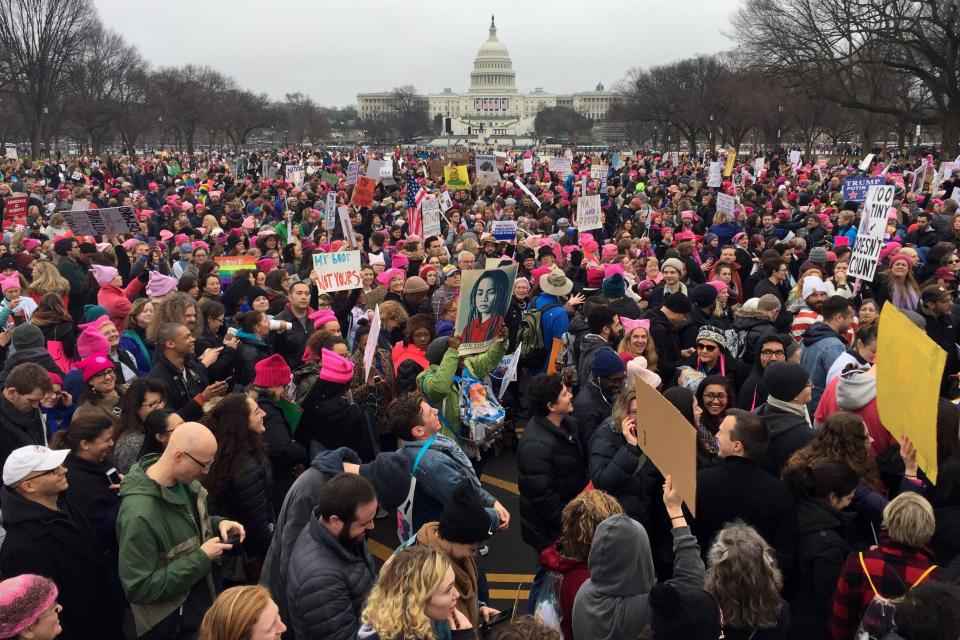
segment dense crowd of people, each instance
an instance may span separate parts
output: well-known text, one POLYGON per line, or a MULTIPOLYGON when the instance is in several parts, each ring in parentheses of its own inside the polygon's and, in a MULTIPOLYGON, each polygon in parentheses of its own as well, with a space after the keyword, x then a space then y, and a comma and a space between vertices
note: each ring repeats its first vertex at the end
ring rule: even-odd
MULTIPOLYGON (((3 234, 0 246, 0 510, 0 638, 265 640, 276 638, 418 640, 469 638, 597 640, 652 638, 956 640, 960 622, 960 452, 958 284, 960 269, 959 175, 927 156, 886 151, 865 162, 848 155, 788 160, 788 150, 733 159, 719 186, 707 186, 715 154, 498 150, 496 180, 476 174, 469 150, 363 149, 58 158, 0 163, 3 234), (937 478, 928 477, 909 438, 890 435, 878 411, 876 349, 883 305, 896 307, 948 354, 937 394, 937 478), (650 387, 696 431, 697 503, 690 505, 645 452, 639 429, 649 417, 639 392, 650 387), (845 199, 844 181, 868 176, 896 188, 873 281, 847 276, 863 213, 863 198, 845 199), (512 526, 529 548, 510 551, 539 570, 513 615, 492 607, 482 556, 512 526), (458 325, 459 306, 482 294, 460 290, 465 274, 510 265, 517 271, 505 316, 458 325), (480 481, 484 464, 514 444, 520 512, 512 514, 480 481), (315 268, 315 255, 360 251, 359 286, 332 289, 315 268), (366 540, 378 518, 396 518, 403 543, 379 569, 366 540), (502 399, 503 421, 480 433, 470 403, 479 387, 502 399), (83 233, 90 211, 129 207, 131 228, 83 233), (354 181, 377 162, 372 201, 358 203, 354 181), (466 165, 470 186, 447 189, 443 167, 466 165), (489 331, 496 339, 483 352, 462 354, 462 345, 489 331), (599 195, 599 224, 588 224, 579 202, 599 195), (428 220, 422 202, 441 201, 440 225, 428 220)), ((904 399, 916 391, 903 379, 904 399)))

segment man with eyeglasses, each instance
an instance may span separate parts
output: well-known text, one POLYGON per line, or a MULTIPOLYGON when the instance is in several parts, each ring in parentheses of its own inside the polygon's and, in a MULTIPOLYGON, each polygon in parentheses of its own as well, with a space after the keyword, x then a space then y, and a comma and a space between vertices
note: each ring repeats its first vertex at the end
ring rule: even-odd
POLYGON ((754 351, 757 356, 750 374, 738 391, 739 408, 749 411, 752 411, 766 402, 768 392, 762 380, 763 373, 771 363, 786 361, 792 353, 798 352, 798 346, 791 336, 784 334, 772 334, 759 337, 754 351))
POLYGON ((53 389, 48 372, 41 366, 33 362, 26 362, 18 365, 12 369, 3 384, 4 388, 0 400, 0 465, 4 462, 12 450, 28 445, 46 445, 46 437, 39 407, 47 392, 53 389))
POLYGON ((246 532, 241 524, 208 514, 207 493, 200 482, 212 466, 218 447, 215 437, 205 426, 194 422, 182 423, 173 433, 163 454, 146 455, 132 467, 121 483, 120 493, 122 500, 117 520, 117 534, 119 546, 119 573, 122 585, 132 609, 138 638, 190 638, 195 634, 205 612, 217 595, 211 570, 213 563, 235 545, 227 542, 233 534, 242 543, 246 532))
POLYGON ((42 446, 25 446, 12 451, 3 466, 3 486, 0 490, 0 504, 2 508, 6 537, 0 550, 0 571, 3 575, 38 574, 53 580, 59 589, 59 602, 64 606, 61 615, 62 633, 59 637, 73 640, 90 637, 91 630, 96 630, 96 637, 112 640, 122 640, 124 636, 122 628, 125 608, 124 599, 111 578, 105 555, 92 526, 84 515, 72 506, 66 493, 68 486, 64 462, 69 450, 54 451, 42 446))

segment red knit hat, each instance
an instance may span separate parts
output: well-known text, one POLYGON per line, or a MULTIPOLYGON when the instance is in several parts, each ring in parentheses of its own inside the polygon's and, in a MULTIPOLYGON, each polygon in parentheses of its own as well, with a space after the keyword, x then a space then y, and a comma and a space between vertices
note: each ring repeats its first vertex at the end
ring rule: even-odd
POLYGON ((257 362, 255 366, 255 375, 254 384, 261 387, 281 387, 286 386, 290 382, 292 375, 291 370, 284 358, 280 355, 275 353, 268 357, 257 362))

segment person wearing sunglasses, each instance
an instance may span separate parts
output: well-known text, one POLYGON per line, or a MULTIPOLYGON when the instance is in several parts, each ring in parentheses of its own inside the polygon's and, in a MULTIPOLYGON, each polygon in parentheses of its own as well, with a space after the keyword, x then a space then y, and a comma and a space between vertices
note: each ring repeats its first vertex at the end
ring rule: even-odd
POLYGON ((70 451, 66 449, 54 451, 42 446, 24 446, 12 452, 3 466, 0 500, 6 536, 0 551, 0 574, 7 576, 22 574, 41 574, 54 581, 59 590, 58 602, 63 606, 61 621, 65 637, 85 637, 95 628, 98 639, 123 640, 124 599, 114 585, 103 548, 87 517, 66 493, 69 485, 65 461, 70 451))
POLYGON ((748 376, 749 372, 746 365, 732 356, 726 348, 726 338, 722 329, 712 325, 706 325, 699 328, 694 345, 695 352, 681 362, 681 366, 686 366, 698 373, 700 378, 707 376, 721 376, 725 378, 733 385, 734 389, 738 389, 748 376))
POLYGON ((119 574, 123 589, 132 607, 138 638, 152 631, 151 637, 171 637, 177 629, 187 638, 198 630, 203 614, 211 605, 216 595, 211 569, 212 563, 245 538, 245 529, 240 523, 211 515, 207 505, 206 493, 200 482, 213 466, 218 447, 216 439, 208 428, 196 422, 187 422, 178 426, 170 435, 168 443, 162 454, 146 456, 133 465, 121 485, 122 500, 117 520, 117 534, 119 546, 119 574), (164 522, 164 527, 157 527, 156 522, 164 522))

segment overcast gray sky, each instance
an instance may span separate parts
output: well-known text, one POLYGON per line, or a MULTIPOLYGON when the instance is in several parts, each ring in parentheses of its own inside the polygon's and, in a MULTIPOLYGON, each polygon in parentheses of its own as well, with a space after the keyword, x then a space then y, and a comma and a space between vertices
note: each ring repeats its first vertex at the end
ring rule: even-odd
POLYGON ((445 86, 462 93, 469 88, 469 75, 478 48, 487 39, 490 15, 495 14, 499 38, 509 50, 521 93, 540 87, 549 92, 566 93, 593 89, 598 80, 611 87, 631 67, 664 63, 698 53, 713 53, 733 46, 719 31, 729 29, 729 17, 736 7, 736 0, 613 0, 599 4, 569 1, 491 0, 485 2, 425 0, 169 0, 159 5, 135 0, 93 0, 106 26, 123 34, 153 66, 177 66, 188 63, 207 64, 235 78, 241 86, 279 99, 286 92, 302 91, 324 106, 354 105, 357 92, 380 91, 411 83, 422 93, 440 92, 445 86))

